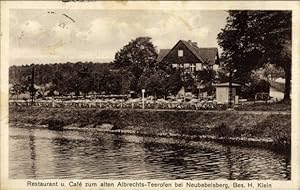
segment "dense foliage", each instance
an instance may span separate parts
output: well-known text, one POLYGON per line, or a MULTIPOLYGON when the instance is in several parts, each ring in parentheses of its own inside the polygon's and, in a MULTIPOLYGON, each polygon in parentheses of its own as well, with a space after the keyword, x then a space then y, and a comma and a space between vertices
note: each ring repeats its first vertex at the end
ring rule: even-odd
POLYGON ((115 54, 115 59, 113 63, 116 69, 122 70, 120 71, 128 74, 128 77, 129 87, 131 91, 139 92, 141 90, 138 85, 139 81, 141 77, 145 71, 145 68, 151 68, 155 65, 157 56, 157 53, 155 48, 151 41, 151 37, 139 37, 131 41, 121 49, 115 54))
POLYGON ((234 75, 234 80, 243 84, 249 82, 251 71, 258 69, 267 64, 272 64, 283 69, 285 72, 285 77, 286 81, 285 86, 285 94, 284 98, 287 100, 290 99, 291 62, 291 11, 229 11, 229 15, 227 18, 227 23, 225 27, 218 35, 218 43, 223 49, 222 55, 225 61, 225 68, 232 70, 236 69, 236 73, 234 75))
POLYGON ((109 94, 120 93, 121 88, 120 79, 119 73, 110 71, 111 64, 107 63, 94 63, 90 62, 86 63, 81 62, 73 63, 68 62, 68 63, 36 65, 11 66, 9 69, 9 83, 13 85, 12 89, 17 88, 21 92, 28 91, 31 84, 32 70, 34 70, 34 83, 39 90, 39 93, 46 91, 49 93, 46 95, 53 95, 54 91, 62 95, 73 93, 78 96, 80 92, 86 94, 89 92, 104 92, 109 94))

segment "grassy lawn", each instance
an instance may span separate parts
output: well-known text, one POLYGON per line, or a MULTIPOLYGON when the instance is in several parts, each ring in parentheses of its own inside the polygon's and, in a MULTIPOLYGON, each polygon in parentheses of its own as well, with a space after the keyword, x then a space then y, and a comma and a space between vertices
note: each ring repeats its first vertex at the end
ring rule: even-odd
MULTIPOLYGON (((101 128, 103 123, 109 123, 113 125, 112 130, 120 129, 125 130, 131 130, 143 134, 155 135, 164 133, 190 135, 211 135, 219 137, 247 138, 266 139, 272 139, 276 145, 280 146, 289 147, 291 138, 291 114, 266 112, 258 114, 254 112, 244 113, 240 113, 236 111, 194 111, 158 110, 114 109, 80 108, 55 108, 33 107, 18 107, 10 106, 9 119, 11 124, 17 123, 20 124, 29 124, 33 126, 40 125, 46 125, 50 128, 58 126, 65 127, 63 126, 74 125, 80 127, 86 127, 101 128)), ((271 105, 279 107, 281 104, 271 105)))

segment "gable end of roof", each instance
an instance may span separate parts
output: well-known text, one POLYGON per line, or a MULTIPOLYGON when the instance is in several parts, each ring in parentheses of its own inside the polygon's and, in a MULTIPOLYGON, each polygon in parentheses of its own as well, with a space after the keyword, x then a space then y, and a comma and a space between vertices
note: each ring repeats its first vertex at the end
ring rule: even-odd
POLYGON ((162 62, 165 57, 181 42, 187 47, 187 49, 191 51, 202 63, 206 63, 210 65, 212 65, 216 63, 216 55, 218 60, 218 50, 216 47, 208 48, 200 48, 194 45, 187 41, 183 40, 179 40, 173 47, 172 49, 161 49, 159 53, 157 58, 157 62, 162 62))

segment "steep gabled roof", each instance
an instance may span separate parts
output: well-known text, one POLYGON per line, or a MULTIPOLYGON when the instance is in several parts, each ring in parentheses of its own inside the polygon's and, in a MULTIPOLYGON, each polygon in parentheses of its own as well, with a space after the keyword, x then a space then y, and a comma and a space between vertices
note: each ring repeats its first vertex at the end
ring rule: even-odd
POLYGON ((187 41, 181 40, 184 44, 197 58, 203 62, 204 62, 203 58, 201 57, 198 50, 199 48, 193 45, 187 41))
POLYGON ((215 63, 215 57, 218 56, 218 49, 216 48, 200 48, 195 45, 194 45, 187 41, 182 40, 178 40, 180 41, 171 49, 161 49, 158 55, 157 60, 159 62, 161 62, 178 43, 181 42, 203 63, 207 63, 211 65, 215 63))
POLYGON ((202 59, 203 57, 204 62, 208 63, 209 64, 213 64, 215 63, 215 59, 218 54, 218 49, 216 48, 198 48, 198 54, 201 55, 202 59))
POLYGON ((157 62, 161 62, 164 57, 168 54, 171 49, 160 49, 160 51, 157 58, 157 62))

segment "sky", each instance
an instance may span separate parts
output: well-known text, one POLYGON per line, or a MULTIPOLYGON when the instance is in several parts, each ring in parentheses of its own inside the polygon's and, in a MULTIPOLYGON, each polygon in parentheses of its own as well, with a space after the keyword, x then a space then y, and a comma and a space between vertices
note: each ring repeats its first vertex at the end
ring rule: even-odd
POLYGON ((157 49, 171 48, 180 40, 191 40, 197 42, 199 47, 218 47, 220 53, 221 49, 217 45, 217 35, 225 25, 228 13, 225 11, 182 10, 121 10, 74 10, 26 9, 14 9, 10 11, 10 35, 9 39, 10 65, 40 64, 70 62, 82 61, 105 62, 113 60, 116 52, 135 38, 142 36, 146 36, 151 37, 154 45, 157 49))

